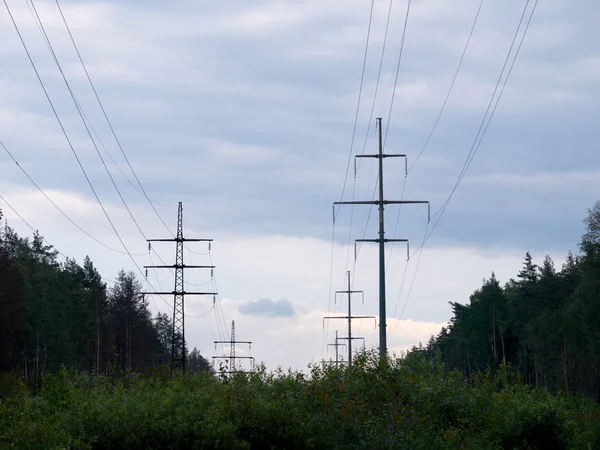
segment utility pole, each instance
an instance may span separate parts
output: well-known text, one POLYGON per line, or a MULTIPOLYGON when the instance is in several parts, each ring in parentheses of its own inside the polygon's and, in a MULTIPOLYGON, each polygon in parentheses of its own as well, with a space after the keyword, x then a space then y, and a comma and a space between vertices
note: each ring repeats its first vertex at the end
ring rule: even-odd
MULTIPOLYGON (((379 200, 367 201, 346 201, 334 202, 333 211, 334 212, 333 219, 335 224, 335 205, 349 204, 372 205, 378 205, 379 211, 379 237, 376 239, 361 239, 356 241, 361 242, 375 242, 379 244, 379 337, 380 344, 379 349, 381 359, 386 358, 387 352, 387 338, 386 329, 387 325, 386 314, 385 253, 385 242, 407 242, 407 239, 385 239, 384 205, 393 204, 428 204, 428 222, 430 219, 430 205, 429 201, 409 201, 403 200, 397 201, 384 199, 383 166, 383 158, 398 157, 405 158, 405 177, 407 174, 407 162, 405 154, 387 154, 383 153, 382 129, 382 118, 376 118, 379 131, 379 150, 378 154, 360 155, 356 155, 355 158, 378 158, 379 196, 379 200)), ((356 174, 356 159, 355 160, 355 176, 356 174)))
POLYGON ((209 242, 209 249, 212 239, 192 239, 184 238, 183 231, 183 213, 182 202, 178 203, 178 211, 177 234, 174 239, 148 239, 148 247, 150 252, 151 246, 151 242, 176 242, 176 260, 174 265, 154 265, 144 266, 145 269, 152 268, 171 268, 175 270, 175 283, 173 292, 144 292, 143 294, 152 295, 174 295, 172 326, 171 371, 180 370, 185 373, 186 358, 185 339, 185 322, 184 301, 186 295, 208 295, 217 296, 216 292, 187 292, 184 288, 184 269, 209 269, 213 270, 215 266, 189 265, 184 265, 184 242, 209 242))
POLYGON ((335 359, 334 364, 335 362, 336 367, 338 367, 340 362, 338 349, 340 346, 344 346, 346 344, 340 344, 339 341, 338 332, 336 329, 335 343, 333 344, 328 344, 328 347, 332 345, 335 349, 335 359))
MULTIPOLYGON (((335 291, 336 299, 338 294, 347 294, 348 310, 348 316, 334 316, 324 317, 324 319, 346 319, 348 323, 348 336, 346 337, 338 338, 341 339, 348 340, 348 365, 350 366, 352 363, 352 340, 365 339, 362 337, 353 337, 351 323, 352 325, 352 319, 376 319, 376 316, 352 316, 351 307, 351 295, 354 293, 359 293, 363 295, 363 303, 364 301, 364 291, 355 291, 351 290, 351 284, 350 271, 347 272, 348 278, 348 289, 344 291, 335 291)), ((336 343, 337 341, 337 333, 336 331, 336 343)))
POLYGON ((252 361, 252 370, 254 370, 255 362, 254 357, 250 356, 236 356, 236 350, 235 348, 236 344, 249 344, 249 350, 251 350, 252 341, 240 341, 236 340, 235 333, 235 321, 232 320, 231 333, 231 339, 228 341, 214 341, 216 351, 217 344, 230 344, 230 352, 229 357, 225 356, 212 356, 213 360, 216 359, 229 359, 229 370, 222 373, 234 374, 238 371, 235 363, 236 359, 246 359, 252 361))

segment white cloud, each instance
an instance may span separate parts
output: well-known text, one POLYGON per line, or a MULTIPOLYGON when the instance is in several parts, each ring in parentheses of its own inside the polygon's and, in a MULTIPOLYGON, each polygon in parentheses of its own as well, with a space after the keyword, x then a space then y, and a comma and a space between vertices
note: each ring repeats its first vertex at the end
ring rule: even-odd
POLYGON ((536 172, 528 174, 504 173, 494 173, 470 176, 465 178, 465 183, 472 183, 482 185, 488 185, 506 188, 507 189, 525 189, 530 192, 564 192, 566 191, 577 192, 583 189, 600 189, 600 170, 580 170, 576 171, 548 172, 536 172))

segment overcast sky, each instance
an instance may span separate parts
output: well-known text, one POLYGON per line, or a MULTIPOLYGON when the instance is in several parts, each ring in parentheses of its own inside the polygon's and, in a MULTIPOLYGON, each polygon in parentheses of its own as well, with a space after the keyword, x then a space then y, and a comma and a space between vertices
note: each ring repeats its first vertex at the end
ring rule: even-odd
MULTIPOLYGON (((390 1, 375 0, 355 141, 351 149, 371 0, 318 0, 198 2, 64 1, 60 3, 89 73, 132 167, 162 218, 174 232, 178 201, 183 201, 186 237, 213 238, 212 258, 219 295, 215 309, 211 297, 187 297, 187 341, 209 358, 216 352, 212 341, 226 338, 235 318, 238 339, 253 341, 252 354, 269 366, 304 368, 308 362, 331 357, 334 332, 347 333, 342 320, 323 326, 323 316, 345 311, 342 297, 334 304, 332 291, 345 289, 345 270, 353 270, 354 289, 365 290, 364 303, 357 295, 352 308, 358 314, 377 314, 377 255, 374 243, 362 246, 355 266, 352 248, 347 245, 358 237, 376 238, 376 208, 367 224, 369 206, 342 207, 332 229, 332 202, 340 200, 349 155, 376 150, 375 117, 383 117, 387 153, 406 153, 411 167, 432 131, 465 46, 481 0, 412 0, 395 92, 395 70, 408 1, 394 0, 379 84, 375 95, 390 1)), ((494 270, 502 283, 515 276, 528 249, 539 263, 549 253, 559 266, 569 250, 576 251, 586 211, 600 196, 600 166, 596 133, 600 94, 599 7, 595 1, 540 0, 504 92, 478 151, 422 253, 414 253, 406 268, 406 247, 393 247, 388 270, 388 326, 390 350, 401 351, 435 334, 451 318, 450 301, 464 302, 494 270)), ((161 263, 148 255, 145 238, 171 237, 141 192, 104 118, 53 0, 34 3, 66 78, 92 127, 95 142, 142 233, 137 229, 106 172, 26 1, 6 0, 73 147, 114 224, 139 266, 161 263)), ((433 135, 406 179, 403 160, 386 158, 384 179, 387 199, 429 200, 435 213, 449 196, 464 165, 495 88, 525 6, 529 5, 513 50, 517 47, 535 1, 504 2, 484 0, 466 55, 444 111, 433 135)), ((123 248, 95 198, 52 111, 3 3, 0 9, 0 139, 21 165, 67 215, 95 238, 123 253, 123 248)), ((0 194, 59 250, 81 262, 88 254, 106 279, 112 279, 121 268, 138 271, 128 256, 104 248, 72 225, 36 189, 0 147, 0 194)), ((417 205, 403 207, 396 230, 398 206, 386 207, 387 237, 409 238, 412 253, 421 245, 427 224, 427 208, 417 205)), ((351 166, 343 200, 372 200, 376 171, 375 160, 363 160, 355 180, 351 166)), ((209 272, 187 271, 188 290, 213 290, 209 272)), ((172 290, 173 274, 149 272, 147 289, 172 290)), ((372 320, 354 326, 369 347, 377 345, 377 328, 372 320)), ((11 226, 24 236, 32 232, 4 203, 0 204, 11 226)), ((156 244, 154 249, 171 264, 175 253, 171 244, 156 244)), ((168 297, 151 300, 152 310, 172 311, 168 297)), ((187 264, 210 264, 209 256, 186 253, 187 264)), ((206 244, 188 244, 202 254, 206 244)))

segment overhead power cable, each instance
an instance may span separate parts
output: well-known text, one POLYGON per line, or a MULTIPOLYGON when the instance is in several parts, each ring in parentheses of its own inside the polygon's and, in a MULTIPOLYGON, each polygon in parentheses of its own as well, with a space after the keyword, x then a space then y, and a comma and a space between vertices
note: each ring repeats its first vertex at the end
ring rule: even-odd
MULTIPOLYGON (((535 0, 530 14, 517 48, 514 55, 505 79, 495 102, 494 100, 510 57, 529 6, 531 0, 527 0, 517 28, 514 35, 501 72, 487 108, 469 153, 466 159, 462 169, 450 194, 442 206, 434 215, 438 217, 430 232, 426 226, 422 244, 412 253, 411 257, 422 249, 439 223, 451 199, 467 171, 483 140, 503 93, 511 74, 534 15, 539 0, 535 0), (494 103, 493 108, 490 106, 494 103)), ((410 288, 400 315, 399 319, 401 319, 407 305, 417 273, 421 254, 420 254, 410 288)), ((399 294, 398 301, 401 299, 399 294)))
MULTIPOLYGON (((34 233, 39 231, 33 227, 0 193, 0 198, 25 225, 34 233)), ((66 260, 70 258, 62 252, 52 244, 45 238, 41 236, 42 239, 47 245, 53 249, 66 260)), ((116 283, 116 281, 112 279, 108 279, 101 276, 102 281, 116 283)))
MULTIPOLYGON (((450 85, 442 105, 431 130, 421 150, 412 164, 407 168, 409 173, 418 162, 421 156, 427 147, 435 131, 447 104, 455 84, 475 29, 484 1, 485 0, 481 0, 478 7, 466 42, 450 85)), ((400 290, 392 318, 395 317, 399 302, 403 289, 406 275, 409 264, 407 260, 402 278, 400 290)), ((422 254, 422 247, 417 262, 414 277, 410 287, 409 296, 419 267, 422 254)), ((402 209, 401 205, 398 209, 394 233, 396 234, 399 224, 402 209)), ((407 178, 405 177, 402 190, 401 201, 405 191, 407 178)), ((391 251, 386 266, 386 273, 391 260, 391 251)), ((426 236, 429 225, 428 222, 424 237, 426 236)), ((401 315, 403 314, 406 304, 405 302, 401 315)), ((395 243, 396 242, 392 242, 392 250, 395 243)), ((397 327, 394 326, 390 333, 397 327)))
POLYGON ((468 169, 479 149, 488 129, 511 74, 530 25, 539 0, 535 0, 533 7, 513 58, 497 98, 496 96, 509 60, 529 5, 532 0, 527 0, 526 4, 520 19, 519 24, 512 40, 511 45, 500 74, 475 138, 457 180, 444 204, 435 212, 433 216, 438 218, 424 241, 427 241, 437 226, 459 185, 462 181, 468 169), (495 96, 497 101, 494 102, 495 96))
MULTIPOLYGON (((361 102, 368 51, 370 39, 373 13, 375 1, 371 0, 370 10, 365 42, 359 89, 355 114, 352 134, 348 157, 344 181, 340 198, 343 199, 345 194, 355 141, 357 125, 361 102)), ((330 280, 330 288, 328 306, 328 314, 331 312, 331 294, 333 271, 331 269, 330 280)), ((324 355, 325 341, 328 336, 328 322, 323 336, 322 349, 323 357, 324 355)), ((351 211, 349 231, 349 240, 352 226, 353 207, 351 211)), ((332 239, 334 238, 335 232, 335 223, 333 226, 332 239)), ((349 249, 349 245, 346 260, 346 267, 348 263, 349 249)), ((355 180, 353 183, 353 199, 355 192, 355 180)), ((331 262, 333 268, 333 252, 331 262)), ((332 241, 332 253, 333 249, 334 242, 332 241)))
POLYGON ((398 52, 397 63, 395 78, 390 105, 383 144, 383 148, 385 148, 388 133, 391 121, 391 118, 394 102, 396 92, 399 73, 403 54, 406 34, 411 5, 411 0, 408 0, 403 30, 402 37, 398 52))
POLYGON ((450 85, 440 110, 437 116, 433 126, 424 144, 419 153, 408 169, 409 173, 417 163, 425 150, 429 144, 432 137, 437 127, 445 109, 453 89, 461 68, 473 34, 484 2, 484 0, 481 0, 480 2, 474 19, 466 42, 457 67, 450 85))
MULTIPOLYGON (((115 226, 112 220, 108 214, 105 207, 100 199, 85 170, 78 156, 54 105, 42 80, 33 60, 10 8, 6 0, 2 0, 4 4, 22 45, 25 51, 48 102, 67 142, 86 180, 96 199, 115 234, 139 273, 144 277, 144 273, 136 262, 115 226)), ((160 298, 168 304, 165 299, 162 297, 160 298)))
MULTIPOLYGON (((146 236, 124 198, 113 177, 102 156, 90 130, 92 126, 90 122, 89 127, 83 109, 80 105, 66 77, 56 54, 48 36, 42 21, 35 6, 34 0, 29 0, 33 9, 30 9, 46 43, 59 70, 66 86, 76 107, 80 117, 83 123, 95 149, 110 179, 122 202, 136 227, 144 239, 147 240, 146 236)), ((154 249, 152 249, 161 262, 166 265, 165 261, 161 257, 154 249)), ((163 224, 171 231, 159 215, 163 224)), ((186 282, 187 286, 192 283, 186 282)), ((171 273, 174 272, 170 269, 171 273)), ((94 92, 97 94, 94 88, 94 92)), ((101 104, 102 109, 104 110, 101 104)))
MULTIPOLYGON (((166 223, 163 218, 154 206, 155 204, 160 206, 171 207, 168 205, 161 204, 151 199, 144 188, 131 163, 120 140, 101 100, 97 90, 88 71, 78 46, 77 45, 61 6, 59 0, 54 0, 60 13, 61 17, 80 62, 85 72, 88 81, 93 91, 95 97, 112 134, 132 173, 141 190, 141 192, 146 199, 161 222, 168 231, 173 237, 175 236, 172 230, 166 223)), ((205 255, 206 253, 197 252, 187 246, 183 246, 192 253, 200 255, 205 255)))
POLYGON ((102 102, 85 64, 82 56, 76 43, 61 6, 59 0, 55 0, 55 2, 71 41, 86 75, 86 77, 93 91, 95 97, 99 105, 110 130, 122 153, 143 194, 152 205, 154 204, 165 207, 174 207, 174 205, 168 205, 162 204, 151 199, 148 195, 141 183, 128 158, 109 118, 102 102))
MULTIPOLYGON (((126 252, 116 249, 106 244, 95 237, 88 232, 79 225, 58 206, 46 193, 33 179, 8 149, 0 139, 0 145, 5 151, 17 166, 29 180, 50 203, 54 208, 70 222, 79 230, 91 239, 106 248, 117 253, 125 255, 127 254, 126 252)), ((136 253, 138 254, 131 253, 135 256, 144 256, 146 253, 136 253)))

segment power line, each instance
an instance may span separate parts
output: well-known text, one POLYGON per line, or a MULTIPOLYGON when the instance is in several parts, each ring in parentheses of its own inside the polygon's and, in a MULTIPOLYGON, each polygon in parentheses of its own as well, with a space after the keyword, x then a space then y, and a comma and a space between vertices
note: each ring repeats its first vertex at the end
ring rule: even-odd
MULTIPOLYGON (((0 198, 12 211, 23 223, 35 233, 38 232, 13 206, 0 194, 0 198)), ((69 257, 62 252, 47 240, 47 239, 40 235, 40 236, 45 243, 56 251, 60 255, 67 260, 69 257)), ((101 277, 102 281, 116 283, 116 281, 114 280, 101 277)))
MULTIPOLYGON (((60 63, 47 34, 44 26, 38 13, 33 0, 29 0, 33 8, 32 13, 34 15, 34 19, 38 22, 38 26, 58 68, 65 83, 82 121, 101 161, 110 179, 122 202, 137 228, 143 238, 147 240, 147 238, 130 209, 107 166, 90 131, 93 127, 90 123, 88 128, 84 111, 77 100, 63 71, 60 63)), ((156 255, 163 264, 165 264, 164 260, 161 257, 155 250, 153 250, 156 255)), ((160 215, 159 218, 173 236, 172 232, 168 227, 160 215)), ((77 48, 73 40, 73 42, 78 54, 81 57, 77 48)), ((100 105, 104 113, 105 113, 103 106, 100 101, 100 105)), ((97 93, 92 83, 92 86, 97 97, 97 93)), ((109 123, 114 134, 114 130, 109 121, 109 123)), ((187 283, 185 284, 192 285, 192 283, 185 282, 187 283)), ((84 68, 87 75, 87 69, 84 68)), ((120 147, 120 142, 117 140, 120 147)), ((173 273, 173 270, 168 269, 173 273)), ((107 149, 107 153, 110 155, 107 149)), ((155 210, 157 214, 159 213, 155 210)), ((83 63, 82 58, 81 61, 83 63)))
POLYGON ((408 169, 409 173, 417 163, 428 145, 436 129, 438 124, 447 104, 459 73, 472 37, 481 11, 484 0, 481 0, 478 8, 468 37, 460 59, 451 83, 444 100, 441 108, 437 116, 433 126, 422 148, 414 161, 408 169))
MULTIPOLYGON (((385 52, 386 48, 392 9, 393 4, 393 0, 390 0, 383 43, 378 72, 371 110, 369 118, 367 130, 363 147, 361 154, 364 154, 366 147, 375 107, 381 75, 385 52)), ((359 160, 357 170, 360 168, 361 160, 359 160)))
POLYGON ((39 22, 45 40, 66 86, 75 105, 79 115, 98 155, 106 172, 110 179, 112 184, 133 221, 139 231, 146 240, 146 237, 130 209, 105 162, 93 137, 89 127, 84 117, 81 106, 79 104, 63 71, 60 63, 46 32, 43 23, 40 18, 33 0, 30 0, 36 17, 39 22))
POLYGON ((346 172, 341 195, 339 200, 342 200, 344 195, 352 157, 357 124, 360 105, 361 101, 365 70, 369 44, 373 12, 374 0, 371 0, 371 5, 369 18, 367 32, 366 41, 363 60, 359 90, 359 91, 352 136, 350 148, 347 163, 346 172))
MULTIPOLYGON (((171 235, 174 236, 173 232, 168 226, 160 214, 156 209, 154 204, 167 207, 171 207, 168 205, 161 204, 151 199, 147 193, 129 160, 120 140, 117 135, 113 125, 110 120, 89 73, 83 59, 67 21, 60 4, 59 0, 55 0, 58 9, 71 41, 78 56, 80 62, 84 70, 89 83, 93 91, 95 97, 100 107, 106 121, 116 142, 141 190, 141 192, 147 200, 155 213, 161 222, 171 235)), ((204 255, 207 253, 200 253, 186 246, 185 248, 192 253, 200 255, 204 255)))
POLYGON ((510 56, 529 5, 531 0, 527 0, 525 7, 522 14, 502 69, 489 103, 477 133, 462 169, 450 194, 442 206, 432 216, 438 216, 437 219, 425 240, 426 242, 437 226, 455 192, 465 175, 481 144, 491 122, 503 93, 525 38, 539 0, 535 0, 532 10, 520 41, 499 94, 493 107, 491 107, 499 87, 510 56))
POLYGON ((387 137, 391 121, 391 115, 392 113, 397 84, 400 67, 403 54, 405 40, 411 4, 411 0, 408 0, 403 30, 402 37, 398 53, 398 59, 396 72, 393 91, 392 89, 392 94, 390 106, 383 145, 384 150, 387 141, 387 137))
MULTIPOLYGON (((361 74, 355 115, 351 140, 345 176, 341 193, 340 200, 343 200, 347 184, 348 176, 353 152, 362 95, 367 58, 370 39, 372 21, 374 6, 374 0, 371 0, 371 4, 367 29, 361 74)), ((334 224, 332 235, 332 250, 329 293, 328 310, 328 315, 331 309, 331 294, 333 271, 333 251, 335 230, 335 226, 334 224)), ((328 325, 322 339, 322 353, 324 350, 324 344, 328 334, 328 325)), ((350 217, 349 235, 348 239, 350 240, 352 225, 353 208, 350 217)), ((355 178, 353 182, 352 198, 354 199, 355 191, 355 178)), ((349 253, 347 253, 346 262, 346 269, 348 264, 349 253)), ((348 244, 348 252, 350 247, 348 244)))
POLYGON ((75 150, 58 114, 42 80, 37 69, 16 22, 8 4, 6 0, 3 0, 5 6, 17 33, 22 45, 33 68, 37 78, 44 92, 46 97, 72 152, 76 159, 80 168, 82 171, 93 193, 103 212, 126 252, 136 267, 138 268, 139 272, 143 274, 124 242, 107 212, 89 178, 75 150))
MULTIPOLYGON (((440 221, 453 195, 464 176, 480 146, 490 124, 508 81, 534 15, 539 0, 535 1, 526 25, 515 53, 503 84, 487 122, 485 123, 488 113, 493 102, 509 59, 520 29, 527 11, 530 1, 528 0, 525 6, 502 69, 489 103, 469 153, 453 189, 443 205, 433 216, 439 216, 428 234, 428 228, 426 227, 422 244, 412 253, 411 258, 416 253, 421 251, 413 277, 410 288, 400 315, 401 318, 408 302, 417 273, 423 248, 440 221)), ((401 291, 398 298, 399 303, 401 291)))
MULTIPOLYGON (((115 234, 139 273, 144 277, 144 273, 136 262, 116 228, 112 220, 108 214, 104 206, 90 180, 78 156, 62 122, 37 69, 17 24, 10 8, 6 0, 2 0, 4 4, 22 45, 25 51, 39 83, 42 88, 55 117, 70 148, 87 182, 103 212, 115 234)), ((78 104, 75 98, 73 98, 77 107, 78 104)), ((166 303, 165 299, 162 297, 160 298, 166 303)), ((147 281, 150 286, 152 287, 151 283, 147 281)), ((94 140, 91 141, 95 144, 94 140)))
MULTIPOLYGON (((67 21, 59 2, 59 0, 55 0, 56 5, 60 13, 62 19, 78 57, 86 75, 88 81, 94 93, 96 99, 106 120, 111 132, 121 151, 125 159, 141 190, 141 193, 147 198, 151 205, 154 204, 165 207, 173 207, 175 206, 161 204, 149 198, 149 197, 136 174, 117 136, 114 128, 108 116, 89 73, 83 59, 67 21)), ((33 5, 33 0, 31 0, 31 1, 33 5)))
MULTIPOLYGON (((128 213, 140 233, 145 240, 147 240, 146 236, 130 209, 105 162, 93 137, 87 123, 82 109, 63 71, 60 63, 48 36, 42 21, 38 13, 33 0, 30 0, 33 8, 34 19, 36 19, 39 23, 39 27, 43 37, 60 72, 63 80, 68 90, 89 137, 101 161, 104 168, 128 213)), ((156 256, 165 264, 159 254, 155 252, 156 256)), ((31 60, 33 66, 37 73, 34 62, 31 60)), ((24 41, 22 40, 23 45, 27 51, 24 41)), ((43 83, 39 77, 40 82, 43 87, 43 83)))
MULTIPOLYGON (((403 54, 408 21, 410 14, 411 0, 408 0, 402 35, 398 53, 394 85, 388 115, 388 120, 386 124, 385 136, 383 140, 383 148, 385 149, 386 142, 391 120, 391 118, 396 90, 399 73, 403 54)), ((364 237, 374 204, 372 203, 369 208, 368 219, 365 225, 365 231, 363 234, 364 237)), ((385 39, 380 64, 380 72, 385 49, 385 39)), ((377 182, 376 180, 373 196, 373 200, 375 199, 377 188, 377 182)), ((392 2, 390 4, 388 15, 388 26, 389 24, 389 18, 391 14, 392 2)), ((401 206, 400 207, 397 222, 398 223, 401 206)), ((403 186, 402 199, 404 194, 404 188, 403 186)), ((386 25, 386 38, 388 30, 386 25)), ((375 100, 374 98, 373 108, 375 104, 375 100)), ((379 75, 377 84, 379 84, 379 75)), ((397 223, 396 228, 397 230, 397 223)))
MULTIPOLYGON (((33 179, 18 161, 1 140, 0 141, 0 145, 28 179, 49 202, 68 220, 78 229, 87 236, 99 244, 110 250, 121 254, 126 255, 127 253, 120 250, 114 248, 108 245, 96 238, 80 226, 59 207, 46 193, 33 179)), ((141 253, 136 254, 132 253, 132 255, 137 256, 141 256, 146 255, 141 253)))
MULTIPOLYGON (((464 60, 467 51, 484 2, 484 0, 481 0, 480 2, 466 42, 458 64, 452 80, 440 110, 437 116, 433 126, 421 150, 412 164, 408 167, 407 172, 411 171, 413 167, 417 164, 421 156, 427 147, 435 131, 447 104, 464 60)), ((409 256, 404 271, 397 303, 396 304, 393 316, 394 318, 402 292, 408 267, 409 256)), ((418 259, 415 272, 415 276, 412 281, 409 293, 411 292, 419 265, 422 253, 422 247, 418 259)), ((396 234, 399 223, 402 207, 400 206, 398 210, 394 234, 396 234)), ((407 177, 405 177, 402 190, 401 199, 403 199, 406 185, 407 177)), ((391 259, 392 253, 390 252, 387 263, 386 272, 389 267, 391 259)), ((425 236, 429 225, 429 221, 426 227, 425 236)), ((405 302, 401 315, 406 307, 405 302)), ((395 243, 392 243, 392 250, 395 243)), ((390 334, 396 327, 394 326, 390 334)))

